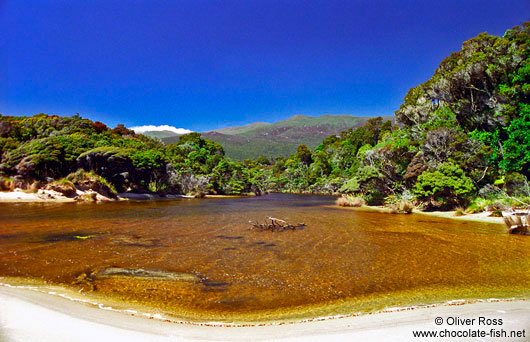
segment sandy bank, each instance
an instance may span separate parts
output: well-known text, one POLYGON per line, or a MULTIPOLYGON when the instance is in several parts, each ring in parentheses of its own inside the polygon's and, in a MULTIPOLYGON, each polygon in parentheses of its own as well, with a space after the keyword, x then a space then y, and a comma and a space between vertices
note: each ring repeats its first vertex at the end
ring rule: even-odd
MULTIPOLYGON (((78 197, 91 192, 77 191, 77 196, 73 197, 67 197, 60 193, 52 190, 40 190, 34 193, 26 192, 20 189, 16 189, 13 191, 0 191, 0 203, 37 203, 46 202, 53 203, 78 202, 78 197)), ((157 194, 141 193, 135 193, 129 192, 127 193, 118 193, 117 198, 116 199, 108 198, 96 193, 97 201, 102 202, 109 202, 119 200, 169 200, 173 199, 186 198, 190 199, 196 197, 177 194, 170 194, 162 196, 157 194)), ((226 198, 249 197, 249 196, 217 195, 206 195, 205 198, 226 198)))
POLYGON ((50 190, 40 190, 35 193, 25 192, 20 189, 16 189, 10 192, 0 191, 0 203, 21 203, 25 202, 29 203, 38 202, 75 202, 75 198, 69 198, 65 196, 60 193, 50 190))
MULTIPOLYGON (((83 191, 77 190, 77 195, 72 197, 67 197, 60 193, 52 190, 45 190, 41 189, 34 193, 24 191, 20 189, 16 189, 13 191, 8 192, 2 191, 0 193, 0 203, 38 203, 45 202, 54 203, 77 202, 80 200, 83 195, 94 193, 93 191, 83 191)), ((100 202, 108 202, 120 200, 158 200, 184 198, 193 198, 192 196, 178 195, 171 195, 161 196, 156 194, 136 193, 119 193, 116 199, 105 197, 95 192, 96 200, 100 202)))
MULTIPOLYGON (((487 301, 462 305, 458 302, 433 307, 373 314, 360 316, 299 323, 244 327, 204 326, 166 322, 162 320, 145 318, 97 308, 74 302, 63 298, 25 289, 0 286, 0 341, 37 341, 41 342, 54 341, 154 341, 236 341, 260 340, 273 341, 436 341, 435 337, 431 339, 413 338, 413 331, 427 331, 482 329, 488 332, 492 329, 499 329, 521 331, 525 329, 525 337, 509 339, 509 341, 528 341, 530 330, 530 302, 522 300, 514 301, 487 301), (435 317, 441 317, 445 320, 450 317, 454 317, 475 319, 474 325, 456 326, 445 323, 439 326, 435 324, 435 317), (478 325, 478 317, 502 319, 502 325, 478 325)), ((481 339, 472 338, 446 339, 453 341, 500 341, 504 339, 486 337, 481 339)))
MULTIPOLYGON (((464 215, 460 216, 456 216, 454 211, 439 211, 425 212, 416 210, 413 212, 418 214, 431 216, 438 217, 448 218, 465 221, 470 221, 490 223, 496 223, 504 225, 503 217, 492 217, 490 212, 484 212, 464 215)), ((510 215, 512 213, 504 212, 503 211, 503 215, 506 216, 510 215)))
MULTIPOLYGON (((439 217, 452 219, 464 221, 472 221, 479 222, 500 224, 504 225, 503 217, 496 217, 488 216, 492 213, 488 212, 484 212, 472 214, 468 214, 460 216, 456 216, 454 211, 431 211, 427 212, 414 209, 413 214, 427 215, 428 216, 439 217)), ((364 210, 377 211, 391 215, 407 215, 405 214, 399 214, 391 213, 390 209, 385 207, 379 206, 346 207, 336 206, 328 206, 330 207, 337 208, 345 210, 364 210)), ((503 212, 503 215, 506 216, 513 214, 508 212, 503 212)))

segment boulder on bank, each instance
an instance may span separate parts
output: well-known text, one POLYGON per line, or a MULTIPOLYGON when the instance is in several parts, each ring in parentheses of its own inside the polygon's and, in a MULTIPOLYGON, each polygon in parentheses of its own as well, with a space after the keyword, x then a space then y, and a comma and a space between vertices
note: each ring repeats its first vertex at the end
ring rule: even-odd
POLYGON ((59 180, 61 181, 56 181, 46 185, 44 188, 46 190, 51 190, 60 193, 65 196, 67 197, 71 197, 76 195, 76 189, 75 185, 71 182, 67 180, 59 180))
MULTIPOLYGON (((150 183, 152 174, 154 170, 143 167, 136 167, 130 156, 130 151, 114 147, 99 147, 81 154, 77 159, 77 166, 84 170, 90 170, 94 173, 101 176, 114 186, 118 191, 123 191, 129 188, 140 192, 147 191, 147 185, 150 183)), ((161 174, 163 170, 158 170, 161 174)))
POLYGON ((116 198, 117 193, 113 186, 104 178, 92 172, 87 172, 81 169, 73 173, 72 173, 65 178, 72 182, 75 186, 78 189, 85 192, 89 192, 92 191, 101 195, 108 198, 116 198))
POLYGON ((83 202, 95 202, 98 200, 96 192, 86 192, 88 193, 84 193, 76 197, 76 201, 83 202))

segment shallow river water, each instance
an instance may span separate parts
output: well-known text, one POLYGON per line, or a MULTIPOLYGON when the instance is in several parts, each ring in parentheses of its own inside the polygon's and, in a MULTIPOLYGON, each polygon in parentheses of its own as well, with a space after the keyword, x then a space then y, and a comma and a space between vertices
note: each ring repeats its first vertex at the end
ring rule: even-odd
POLYGON ((160 312, 191 320, 244 321, 262 321, 294 319, 373 311, 391 307, 437 303, 457 299, 530 297, 530 237, 508 235, 503 225, 458 221, 417 214, 397 215, 365 210, 337 208, 332 197, 270 194, 265 196, 246 198, 190 199, 150 202, 131 201, 96 204, 0 204, 0 276, 36 279, 132 304, 144 305, 160 312), (294 223, 305 222, 305 229, 280 232, 250 230, 249 220, 263 221, 268 215, 294 223), (170 277, 102 275, 118 268, 169 272, 170 277))

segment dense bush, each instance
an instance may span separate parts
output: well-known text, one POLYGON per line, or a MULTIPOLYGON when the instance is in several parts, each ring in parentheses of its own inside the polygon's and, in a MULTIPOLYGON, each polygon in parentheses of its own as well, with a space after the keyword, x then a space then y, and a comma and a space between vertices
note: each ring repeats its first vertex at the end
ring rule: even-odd
POLYGON ((455 205, 464 204, 470 197, 475 188, 471 180, 465 175, 463 170, 457 165, 451 162, 446 162, 439 165, 438 169, 430 172, 423 172, 418 178, 417 182, 414 187, 414 192, 419 200, 427 201, 431 205, 437 207, 450 207, 455 205))

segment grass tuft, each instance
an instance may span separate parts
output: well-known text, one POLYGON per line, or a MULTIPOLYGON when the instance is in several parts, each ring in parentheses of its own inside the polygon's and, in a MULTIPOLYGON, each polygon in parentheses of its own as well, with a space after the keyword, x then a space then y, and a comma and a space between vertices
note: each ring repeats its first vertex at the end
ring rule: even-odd
POLYGON ((336 201, 336 204, 343 207, 360 207, 364 205, 364 201, 362 198, 346 195, 347 196, 343 196, 339 197, 336 201))

